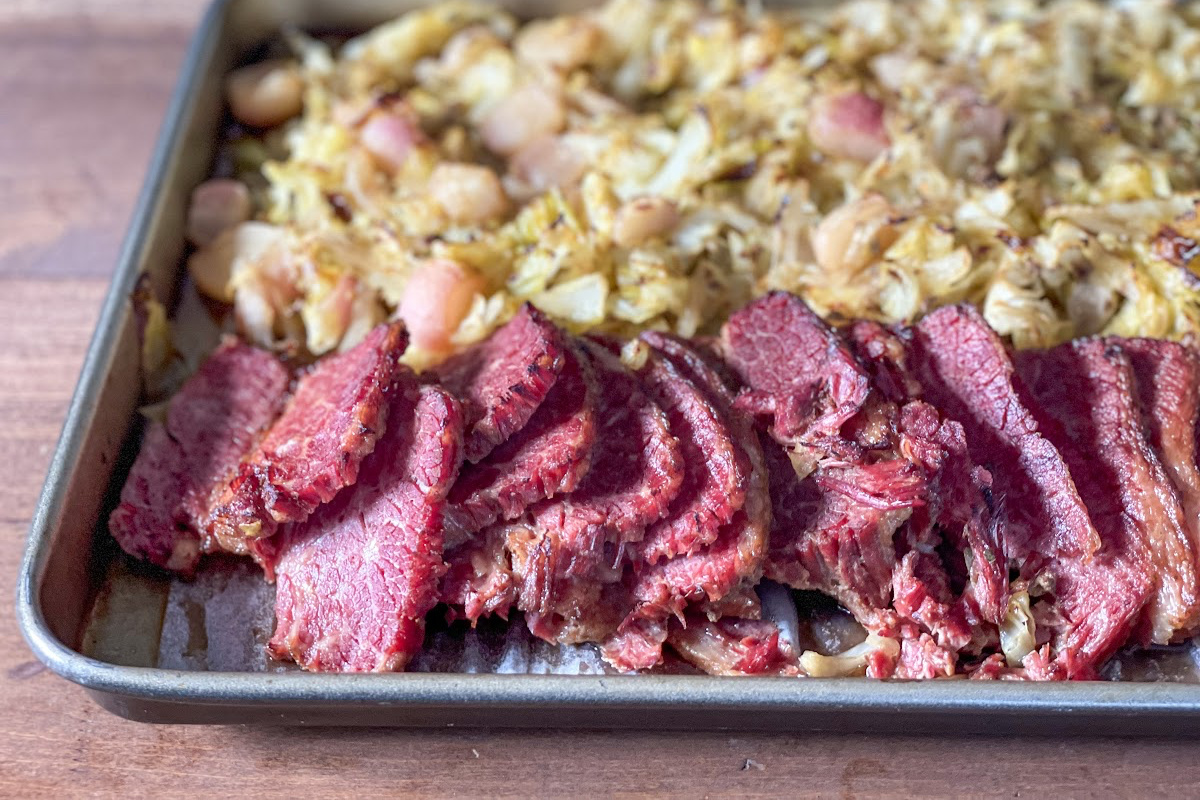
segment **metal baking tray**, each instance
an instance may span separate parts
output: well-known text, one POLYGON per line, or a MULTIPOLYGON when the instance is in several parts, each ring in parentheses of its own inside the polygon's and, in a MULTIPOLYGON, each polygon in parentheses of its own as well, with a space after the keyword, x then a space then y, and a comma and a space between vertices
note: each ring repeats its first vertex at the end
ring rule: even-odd
MULTIPOLYGON (((160 298, 174 298, 180 285, 184 208, 190 189, 211 171, 222 115, 221 76, 291 24, 307 30, 363 30, 415 5, 415 1, 218 0, 207 13, 191 45, 82 372, 32 523, 18 584, 17 617, 32 650, 51 670, 83 687, 102 707, 129 719, 162 723, 260 723, 424 726, 595 727, 706 729, 1073 733, 1144 735, 1200 733, 1200 685, 1170 682, 1037 684, 956 680, 913 683, 847 679, 724 678, 689 675, 564 675, 411 673, 375 675, 308 674, 297 671, 212 671, 212 667, 167 669, 138 648, 159 638, 164 608, 139 602, 137 591, 123 599, 108 597, 106 627, 87 626, 101 588, 121 563, 102 523, 135 453, 139 349, 130 297, 141 274, 147 274, 160 298), (107 640, 140 632, 121 648, 107 640)), ((525 17, 561 11, 581 3, 509 1, 505 5, 525 17)), ((126 581, 136 588, 139 578, 135 572, 126 581)))

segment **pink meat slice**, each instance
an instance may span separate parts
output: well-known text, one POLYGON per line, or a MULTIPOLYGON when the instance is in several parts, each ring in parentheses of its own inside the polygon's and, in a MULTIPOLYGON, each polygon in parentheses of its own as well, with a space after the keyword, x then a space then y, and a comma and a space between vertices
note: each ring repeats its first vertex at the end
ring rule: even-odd
MULTIPOLYGON (((1196 571, 1196 556, 1184 526, 1182 509, 1170 480, 1144 434, 1133 368, 1128 356, 1117 342, 1095 338, 1079 340, 1045 351, 1026 351, 1016 354, 1017 369, 1048 418, 1041 421, 1044 432, 1064 456, 1103 543, 1100 561, 1106 569, 1105 608, 1109 613, 1148 593, 1140 639, 1159 644, 1168 644, 1177 632, 1194 624, 1200 600, 1196 571)), ((1069 574, 1090 592, 1097 590, 1100 576, 1082 564, 1069 574)))
MULTIPOLYGON (((1200 472, 1197 468, 1196 430, 1200 414, 1200 357, 1189 347, 1176 342, 1141 338, 1115 340, 1129 357, 1135 376, 1147 439, 1166 471, 1179 498, 1183 514, 1183 524, 1193 551, 1200 554, 1200 472)), ((1190 635, 1200 626, 1200 621, 1193 615, 1183 623, 1184 633, 1190 635)))
POLYGON ((644 393, 637 380, 612 353, 596 343, 584 341, 583 346, 595 371, 600 388, 597 408, 600 425, 590 471, 574 492, 538 504, 530 509, 528 527, 532 536, 510 537, 510 549, 521 580, 519 603, 534 634, 556 640, 566 618, 585 613, 582 604, 569 598, 594 579, 606 561, 606 545, 611 547, 609 568, 619 563, 624 545, 641 540, 647 526, 662 518, 679 490, 683 469, 678 443, 671 434, 663 411, 644 393))
MULTIPOLYGON (((719 340, 688 340, 662 331, 645 331, 639 337, 672 364, 681 375, 703 391, 706 397, 735 428, 742 423, 747 431, 752 423, 743 413, 733 414, 735 399, 733 392, 734 379, 720 359, 719 352, 719 340)), ((743 465, 744 470, 749 471, 749 465, 743 465)))
POLYGON ((947 306, 928 315, 912 333, 911 364, 928 400, 949 417, 963 424, 971 459, 991 473, 995 497, 1002 503, 1006 522, 1002 534, 1005 562, 1020 565, 1024 580, 1054 586, 1054 604, 1039 603, 1060 619, 1056 624, 1042 617, 1057 632, 1058 677, 1089 677, 1095 666, 1124 641, 1133 620, 1145 602, 1149 587, 1130 587, 1125 572, 1099 552, 1101 541, 1062 454, 1043 433, 1032 409, 1036 404, 1018 377, 1004 344, 972 306, 947 306))
POLYGON ((648 528, 639 549, 648 563, 693 553, 715 541, 721 527, 730 521, 743 504, 749 476, 744 457, 735 445, 728 419, 708 398, 704 390, 682 374, 665 354, 647 344, 646 361, 638 375, 646 392, 665 412, 671 432, 679 442, 684 472, 679 491, 664 517, 648 528))
POLYGON ((869 391, 869 378, 843 340, 797 297, 785 292, 773 292, 758 299, 731 316, 722 329, 722 345, 726 363, 744 388, 736 401, 739 407, 769 422, 771 435, 788 447, 814 449, 816 458, 841 449, 840 427, 861 410, 869 391))
POLYGON ((446 361, 435 370, 440 383, 462 400, 467 426, 465 454, 467 462, 476 463, 527 424, 551 391, 564 366, 566 341, 563 333, 534 306, 525 304, 511 320, 485 340, 446 361))
POLYGON ((1032 402, 1015 375, 1015 368, 1003 343, 974 307, 965 305, 941 308, 929 315, 915 328, 911 347, 913 371, 921 382, 926 399, 964 427, 972 457, 992 473, 998 494, 1012 499, 1006 506, 1010 521, 1006 544, 1007 556, 1020 558, 1022 554, 1041 553, 1050 558, 1088 558, 1101 544, 1062 456, 1040 431, 1031 409, 1032 402))
POLYGON ((372 452, 387 423, 388 397, 404 369, 399 361, 408 342, 401 322, 377 326, 362 342, 345 352, 322 359, 301 377, 286 408, 215 499, 208 529, 223 548, 234 553, 260 555, 252 541, 271 537, 280 524, 305 520, 319 505, 329 502, 341 489, 355 482, 361 461, 372 452))
POLYGON ((169 435, 165 425, 159 422, 151 422, 146 429, 139 453, 122 489, 119 504, 109 517, 108 525, 110 533, 125 552, 133 556, 169 570, 190 573, 199 561, 201 550, 200 536, 191 525, 181 499, 197 489, 186 467, 186 453, 169 435))
POLYGON ((575 490, 589 469, 597 434, 596 403, 599 390, 589 362, 572 344, 564 349, 562 371, 546 398, 525 426, 478 463, 465 465, 451 492, 446 514, 447 541, 453 545, 495 522, 515 519, 535 502, 575 490))
POLYGON ((138 456, 122 491, 120 503, 109 518, 109 529, 116 540, 129 554, 168 569, 189 573, 197 563, 202 547, 202 534, 209 511, 210 496, 231 473, 280 411, 289 383, 289 373, 274 355, 228 337, 170 401, 165 423, 150 422, 138 456))
POLYGON ((289 525, 276 537, 281 554, 277 567, 276 629, 269 646, 276 657, 292 659, 308 670, 351 672, 402 670, 422 645, 425 616, 437 602, 439 582, 444 572, 441 511, 461 461, 462 419, 458 402, 441 388, 407 382, 392 389, 390 423, 374 452, 364 460, 358 482, 333 502, 320 507, 306 522, 289 525))

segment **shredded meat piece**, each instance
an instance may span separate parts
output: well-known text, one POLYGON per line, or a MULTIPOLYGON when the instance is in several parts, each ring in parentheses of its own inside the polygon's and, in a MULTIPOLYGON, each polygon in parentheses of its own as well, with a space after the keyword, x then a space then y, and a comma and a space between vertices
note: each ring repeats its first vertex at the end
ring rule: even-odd
POLYGON ((686 660, 712 675, 795 675, 800 673, 796 655, 774 624, 766 621, 728 618, 712 621, 702 616, 690 616, 684 625, 673 627, 668 637, 669 645, 686 660))
POLYGON ((809 480, 800 480, 780 446, 764 441, 770 479, 773 517, 766 577, 794 588, 819 590, 834 596, 863 623, 877 626, 880 612, 890 607, 892 574, 897 559, 893 537, 925 495, 926 483, 921 472, 902 458, 869 465, 852 465, 827 469, 809 480))
POLYGON ((481 618, 494 615, 507 619, 512 605, 516 602, 518 586, 512 570, 511 561, 507 548, 509 525, 499 524, 480 532, 447 555, 448 567, 439 596, 440 600, 448 606, 450 619, 463 617, 475 625, 481 618))
POLYGON ((844 334, 870 374, 873 389, 897 408, 880 415, 890 436, 881 439, 883 444, 924 472, 928 485, 923 499, 899 533, 897 551, 901 558, 893 577, 893 606, 902 617, 917 622, 943 645, 955 650, 981 647, 995 638, 995 630, 984 624, 999 625, 1008 610, 1008 576, 999 539, 997 511, 992 500, 990 473, 973 464, 967 449, 965 432, 959 423, 942 417, 937 409, 922 400, 922 388, 908 366, 908 347, 902 337, 871 321, 857 321, 844 334))

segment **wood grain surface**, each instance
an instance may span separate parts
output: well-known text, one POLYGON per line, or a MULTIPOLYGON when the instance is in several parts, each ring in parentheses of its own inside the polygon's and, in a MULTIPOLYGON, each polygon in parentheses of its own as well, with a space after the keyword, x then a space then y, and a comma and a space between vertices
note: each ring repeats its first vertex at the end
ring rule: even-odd
POLYGON ((33 658, 15 627, 10 599, 29 518, 184 46, 201 11, 201 0, 61 0, 0 0, 0 420, 0 745, 0 796, 392 796, 725 796, 920 797, 924 796, 1093 797, 1198 796, 1200 773, 1197 745, 1187 741, 846 736, 821 734, 780 736, 707 733, 428 731, 324 729, 272 730, 243 727, 155 727, 126 722, 99 709, 79 689, 44 670, 33 658))

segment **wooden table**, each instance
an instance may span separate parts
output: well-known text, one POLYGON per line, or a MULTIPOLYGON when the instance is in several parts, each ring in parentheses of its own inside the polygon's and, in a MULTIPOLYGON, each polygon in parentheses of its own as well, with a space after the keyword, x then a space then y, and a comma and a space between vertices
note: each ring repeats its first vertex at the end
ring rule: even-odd
POLYGON ((1094 740, 588 732, 313 730, 149 726, 123 721, 99 709, 77 688, 46 671, 31 655, 15 627, 10 598, 28 521, 186 42, 203 6, 203 0, 0 0, 0 374, 0 655, 0 796, 188 794, 249 795, 302 791, 307 794, 530 795, 815 795, 832 797, 949 795, 1197 796, 1200 764, 1196 747, 1189 742, 1094 740))

